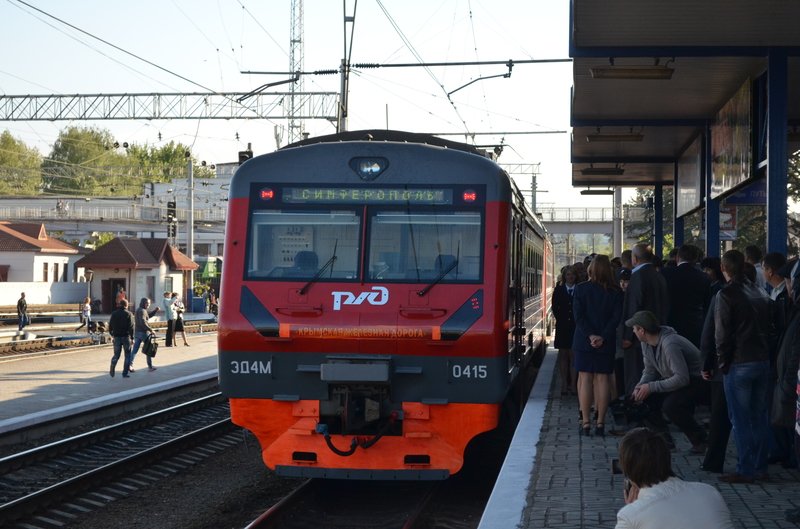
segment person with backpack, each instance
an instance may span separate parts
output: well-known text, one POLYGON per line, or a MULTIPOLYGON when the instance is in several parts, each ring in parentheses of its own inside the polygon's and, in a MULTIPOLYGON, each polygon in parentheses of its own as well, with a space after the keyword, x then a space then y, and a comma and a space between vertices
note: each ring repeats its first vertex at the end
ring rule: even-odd
MULTIPOLYGON (((135 327, 133 348, 130 356, 129 371, 134 373, 133 362, 140 347, 154 331, 149 324, 149 319, 159 311, 160 307, 157 306, 150 310, 150 299, 143 297, 140 302, 135 314, 135 327)), ((157 370, 152 363, 152 357, 146 354, 148 370, 153 371, 157 370)))

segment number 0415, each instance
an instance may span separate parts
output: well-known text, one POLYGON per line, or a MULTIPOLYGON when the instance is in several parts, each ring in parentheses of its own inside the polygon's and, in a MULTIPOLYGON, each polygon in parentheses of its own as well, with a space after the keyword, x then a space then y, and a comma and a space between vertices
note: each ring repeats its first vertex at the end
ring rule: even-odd
POLYGON ((470 378, 483 379, 487 378, 487 365, 469 365, 471 364, 464 365, 454 364, 452 367, 452 374, 453 378, 470 378))

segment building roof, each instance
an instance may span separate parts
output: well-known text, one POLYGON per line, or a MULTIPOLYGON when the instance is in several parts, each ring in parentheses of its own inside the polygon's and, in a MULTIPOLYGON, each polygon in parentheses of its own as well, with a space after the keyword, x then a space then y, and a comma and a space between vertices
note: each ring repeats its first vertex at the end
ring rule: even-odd
POLYGON ((571 5, 570 54, 573 59, 573 91, 571 105, 573 186, 634 186, 660 184, 671 185, 675 178, 675 165, 693 141, 715 122, 718 112, 746 81, 758 78, 767 70, 772 53, 776 58, 788 54, 785 83, 789 94, 786 113, 792 128, 800 122, 800 35, 795 24, 800 17, 800 3, 781 0, 706 0, 675 0, 668 2, 649 0, 572 0, 571 5), (600 72, 618 69, 655 71, 659 68, 672 75, 659 78, 619 74, 613 78, 600 72))
POLYGON ((76 262, 76 266, 81 267, 98 269, 115 268, 148 269, 158 268, 163 261, 170 269, 176 271, 196 270, 200 266, 176 249, 170 246, 167 239, 116 238, 76 262))
POLYGON ((82 253, 81 249, 63 241, 48 236, 43 223, 13 223, 6 221, 0 221, 0 251, 9 252, 28 252, 74 254, 82 253))

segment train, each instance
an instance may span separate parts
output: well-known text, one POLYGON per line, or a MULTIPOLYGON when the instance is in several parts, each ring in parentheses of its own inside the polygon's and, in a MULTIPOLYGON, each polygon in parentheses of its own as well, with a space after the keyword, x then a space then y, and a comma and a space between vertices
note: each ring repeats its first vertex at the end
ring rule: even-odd
POLYGON ((545 349, 553 279, 553 250, 545 229, 505 170, 477 147, 430 135, 388 130, 363 130, 310 138, 244 162, 237 170, 230 184, 218 326, 218 361, 220 390, 229 398, 232 422, 251 431, 259 440, 265 465, 282 476, 342 479, 405 480, 443 480, 461 470, 469 441, 498 427, 501 416, 514 414, 524 400, 523 375, 545 349))

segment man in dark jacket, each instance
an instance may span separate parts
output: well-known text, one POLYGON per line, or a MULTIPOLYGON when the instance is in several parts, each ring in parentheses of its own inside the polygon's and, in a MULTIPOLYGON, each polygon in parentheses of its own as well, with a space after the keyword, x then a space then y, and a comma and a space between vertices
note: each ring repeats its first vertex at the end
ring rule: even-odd
POLYGON ((644 366, 642 377, 634 389, 633 398, 637 401, 646 401, 652 413, 649 419, 666 432, 666 426, 661 415, 661 410, 683 432, 692 444, 692 453, 701 454, 705 452, 706 433, 694 418, 694 403, 706 389, 705 384, 701 377, 701 365, 700 351, 686 338, 677 334, 673 328, 659 325, 656 316, 651 311, 639 311, 625 321, 625 325, 631 328, 641 344, 644 366))
POLYGON ((696 267, 696 261, 699 250, 694 245, 683 245, 678 249, 677 258, 677 266, 663 268, 662 273, 666 281, 669 297, 669 310, 667 318, 667 324, 675 329, 677 333, 691 341, 696 347, 700 347, 700 339, 705 315, 707 311, 710 297, 710 286, 711 282, 707 274, 696 267))
MULTIPOLYGON (((638 244, 633 247, 631 255, 633 267, 630 281, 625 292, 622 313, 622 322, 628 320, 637 312, 645 310, 652 312, 658 320, 659 324, 666 324, 669 298, 665 279, 652 264, 654 256, 647 244, 638 244)), ((641 378, 643 363, 640 346, 630 327, 622 326, 622 345, 624 352, 625 389, 627 396, 631 394, 634 388, 641 378)))
POLYGON ((122 350, 124 350, 123 378, 129 378, 129 369, 131 357, 131 340, 134 334, 134 317, 132 313, 128 311, 128 300, 122 299, 119 304, 119 306, 111 315, 109 321, 109 331, 113 338, 113 356, 111 360, 109 375, 115 377, 115 368, 120 356, 122 350))
POLYGON ((715 338, 718 368, 723 374, 723 383, 734 434, 738 457, 736 473, 719 476, 721 481, 732 483, 753 483, 757 476, 765 475, 767 467, 767 439, 769 425, 767 403, 770 377, 769 348, 773 324, 771 302, 765 291, 744 277, 744 255, 736 250, 730 250, 722 256, 722 271, 727 283, 717 295, 715 305, 715 338))

